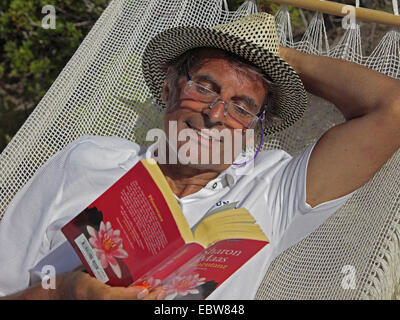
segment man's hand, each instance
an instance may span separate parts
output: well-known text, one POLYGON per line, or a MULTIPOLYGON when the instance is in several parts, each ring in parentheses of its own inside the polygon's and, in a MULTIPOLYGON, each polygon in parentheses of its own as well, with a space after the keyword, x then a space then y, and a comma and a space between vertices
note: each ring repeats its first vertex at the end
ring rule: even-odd
POLYGON ((280 57, 284 60, 288 62, 290 65, 290 62, 286 60, 288 60, 287 54, 288 55, 290 50, 294 50, 286 47, 280 46, 279 45, 280 49, 280 57))
POLYGON ((126 287, 112 287, 102 283, 85 272, 79 271, 73 271, 57 276, 56 281, 56 290, 48 289, 48 290, 41 288, 40 284, 13 295, 4 298, 2 299, 25 300, 108 300, 160 300, 165 298, 165 293, 161 287, 159 287, 149 292, 145 288, 137 286, 126 287))
POLYGON ((80 271, 73 272, 64 274, 59 282, 60 284, 60 289, 56 294, 56 299, 81 300, 138 300, 140 299, 147 300, 165 299, 165 294, 161 287, 157 288, 149 293, 147 289, 139 286, 123 287, 112 287, 101 282, 87 273, 80 271))

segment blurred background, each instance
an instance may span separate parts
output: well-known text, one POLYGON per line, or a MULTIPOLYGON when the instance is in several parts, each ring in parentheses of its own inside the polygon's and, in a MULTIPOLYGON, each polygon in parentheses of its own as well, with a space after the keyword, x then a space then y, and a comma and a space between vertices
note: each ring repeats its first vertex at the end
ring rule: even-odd
MULTIPOLYGON (((44 95, 104 10, 110 0, 0 0, 0 154, 44 95), (45 5, 53 5, 56 11, 56 29, 42 29, 42 19, 47 15, 41 11, 45 5)), ((379 42, 383 35, 391 28, 371 23, 361 23, 364 55, 369 55, 379 42)), ((290 7, 295 40, 300 40, 314 12, 290 7)), ((344 32, 341 23, 341 18, 325 15, 325 19, 329 40, 333 44, 338 41, 344 32)), ((362 7, 392 12, 392 0, 360 0, 362 7)), ((280 6, 265 0, 256 0, 260 10, 274 14, 280 6)), ((227 0, 230 10, 236 10, 245 0, 227 0)), ((355 1, 335 0, 337 2, 355 5, 355 1)))

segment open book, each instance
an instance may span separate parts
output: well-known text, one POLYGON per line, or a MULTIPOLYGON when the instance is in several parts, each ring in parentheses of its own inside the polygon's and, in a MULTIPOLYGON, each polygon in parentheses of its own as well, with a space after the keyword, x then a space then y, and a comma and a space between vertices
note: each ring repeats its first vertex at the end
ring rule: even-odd
POLYGON ((77 253, 89 273, 104 283, 114 286, 140 285, 150 289, 162 285, 166 291, 168 299, 204 299, 269 242, 267 238, 248 211, 243 208, 220 211, 216 210, 208 214, 191 230, 173 193, 159 167, 153 159, 144 159, 139 162, 82 212, 62 228, 62 231, 77 253))

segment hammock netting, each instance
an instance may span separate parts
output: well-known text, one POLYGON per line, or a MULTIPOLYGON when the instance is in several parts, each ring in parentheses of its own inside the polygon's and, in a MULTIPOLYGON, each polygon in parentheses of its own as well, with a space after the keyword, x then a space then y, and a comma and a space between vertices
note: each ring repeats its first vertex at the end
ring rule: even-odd
MULTIPOLYGON (((161 127, 162 111, 152 100, 141 73, 141 56, 148 41, 159 32, 171 27, 184 25, 199 26, 211 26, 232 21, 257 11, 256 5, 251 1, 247 1, 235 12, 229 11, 224 0, 135 0, 113 0, 109 5, 34 111, 0 156, 0 218, 15 195, 48 159, 71 142, 83 135, 119 136, 145 146, 153 143, 145 140, 148 129, 161 127)), ((387 299, 400 298, 400 181, 398 177, 400 170, 399 151, 383 167, 368 184, 363 187, 337 212, 312 234, 284 252, 273 261, 256 295, 256 299, 387 299), (344 266, 351 266, 355 271, 355 289, 343 286, 344 266)), ((347 30, 340 41, 334 47, 328 43, 323 15, 317 12, 309 25, 301 41, 294 42, 288 7, 282 6, 276 16, 278 34, 281 44, 306 52, 349 60, 369 67, 395 78, 400 78, 400 33, 396 28, 387 33, 370 56, 362 56, 362 42, 359 25, 347 30)), ((309 94, 309 106, 303 118, 290 128, 265 140, 264 149, 283 149, 293 155, 299 154, 331 127, 345 120, 332 104, 309 94)))

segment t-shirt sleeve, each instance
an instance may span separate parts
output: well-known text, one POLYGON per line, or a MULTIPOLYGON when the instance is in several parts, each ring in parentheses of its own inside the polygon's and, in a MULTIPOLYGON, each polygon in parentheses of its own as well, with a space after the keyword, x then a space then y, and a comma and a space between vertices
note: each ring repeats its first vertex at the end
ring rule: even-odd
POLYGON ((330 217, 334 213, 342 207, 352 196, 356 191, 336 199, 324 202, 312 208, 306 201, 306 180, 308 163, 312 151, 316 143, 310 146, 300 155, 292 158, 283 166, 279 173, 273 179, 280 179, 279 187, 277 192, 280 203, 280 210, 275 215, 273 219, 273 223, 275 230, 277 245, 276 249, 278 254, 300 241, 314 231, 330 217))

